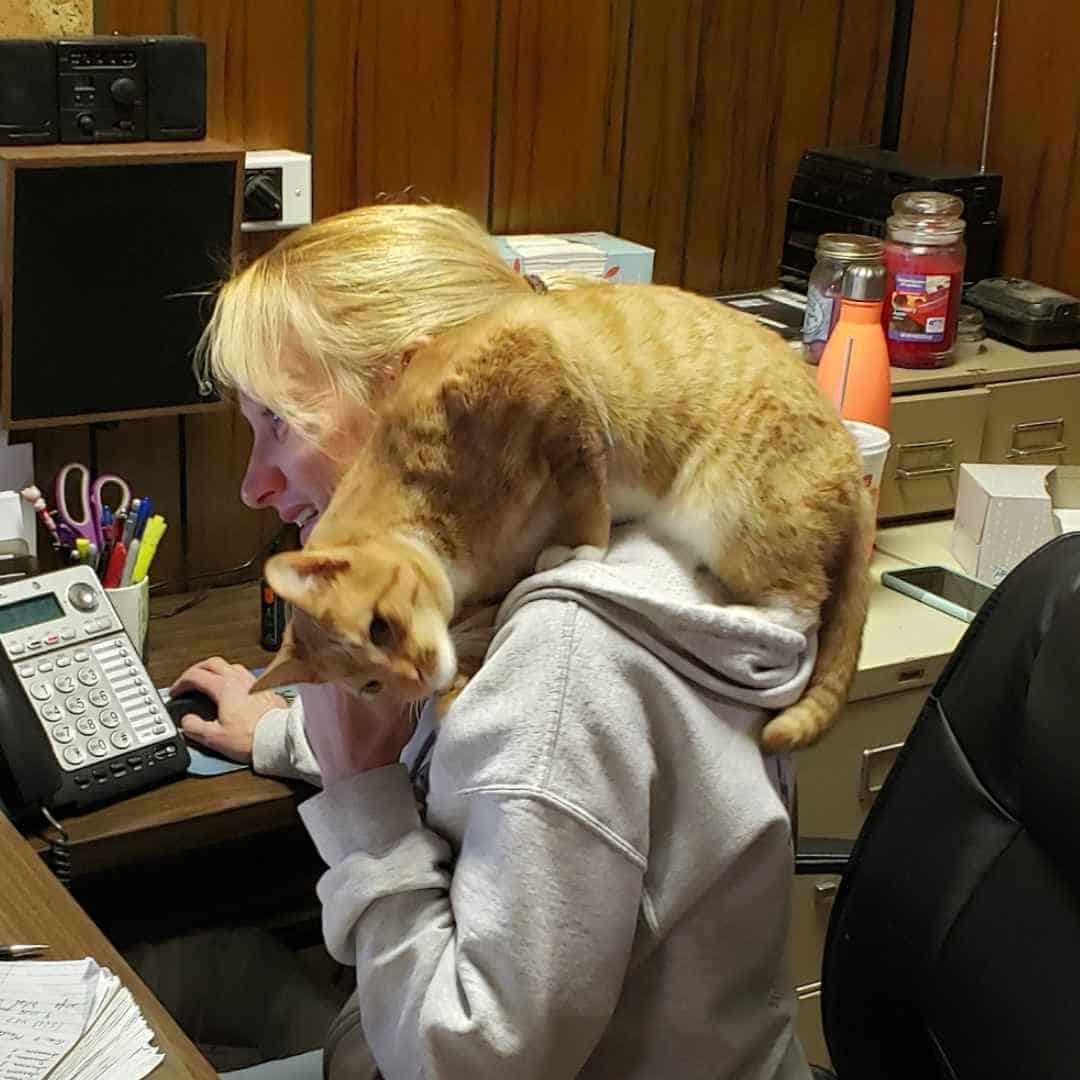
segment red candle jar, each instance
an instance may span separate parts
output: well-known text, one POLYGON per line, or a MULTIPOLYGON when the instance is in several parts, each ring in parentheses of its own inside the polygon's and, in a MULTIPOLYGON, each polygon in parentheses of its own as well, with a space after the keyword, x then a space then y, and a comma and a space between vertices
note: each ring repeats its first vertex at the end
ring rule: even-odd
POLYGON ((921 368, 939 367, 948 362, 956 334, 966 255, 962 199, 942 192, 916 192, 899 195, 893 202, 894 215, 888 218, 885 251, 886 289, 883 319, 891 364, 898 367, 921 368))

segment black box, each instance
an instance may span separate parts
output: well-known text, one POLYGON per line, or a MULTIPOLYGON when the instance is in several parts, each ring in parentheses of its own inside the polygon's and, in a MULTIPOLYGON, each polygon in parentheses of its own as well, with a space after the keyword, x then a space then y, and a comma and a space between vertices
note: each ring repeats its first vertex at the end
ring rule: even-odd
POLYGON ((1000 173, 980 173, 971 168, 915 165, 898 153, 873 147, 811 149, 804 151, 793 180, 787 209, 780 279, 785 286, 803 290, 814 266, 817 237, 826 232, 855 233, 884 237, 893 198, 904 191, 935 190, 955 194, 965 202, 967 258, 964 285, 996 275, 999 243, 999 212, 1003 181, 1000 173))

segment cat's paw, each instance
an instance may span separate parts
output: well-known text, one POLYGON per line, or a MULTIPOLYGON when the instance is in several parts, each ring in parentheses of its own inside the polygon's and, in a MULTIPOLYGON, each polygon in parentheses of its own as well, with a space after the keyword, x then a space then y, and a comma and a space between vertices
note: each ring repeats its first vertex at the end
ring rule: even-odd
POLYGON ((581 545, 573 548, 562 545, 555 545, 544 549, 538 557, 535 568, 538 573, 554 568, 574 559, 602 561, 606 553, 605 549, 590 545, 581 545))

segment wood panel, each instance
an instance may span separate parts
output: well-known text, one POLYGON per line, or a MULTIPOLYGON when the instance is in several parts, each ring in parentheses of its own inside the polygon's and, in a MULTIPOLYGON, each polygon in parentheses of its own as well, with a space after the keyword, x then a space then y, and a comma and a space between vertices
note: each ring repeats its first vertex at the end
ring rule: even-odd
POLYGON ((175 31, 174 12, 175 5, 174 0, 95 0, 93 8, 95 33, 106 34, 171 33, 175 31))
POLYGON ((251 429, 238 411, 234 409, 226 413, 191 417, 186 419, 188 495, 188 564, 194 574, 227 569, 248 560, 269 541, 280 526, 276 514, 271 511, 253 511, 240 502, 239 491, 251 446, 251 429))
POLYGON ((315 207, 318 217, 372 201, 381 193, 398 194, 410 187, 418 197, 460 206, 485 223, 488 215, 489 173, 496 15, 496 0, 373 0, 360 4, 331 0, 314 8, 313 139, 316 175, 315 207))
POLYGON ((842 0, 838 22, 827 134, 828 145, 836 146, 870 145, 878 143, 880 138, 895 0, 842 0))
POLYGON ((0 37, 68 36, 89 33, 92 24, 93 8, 92 0, 5 0, 0 6, 0 37))
POLYGON ((309 3, 301 0, 176 0, 176 24, 178 32, 198 34, 207 40, 208 78, 208 133, 240 143, 247 149, 279 148, 306 151, 308 147, 308 43, 309 3))
MULTIPOLYGON (((1005 0, 1002 11, 997 91, 992 115, 988 165, 1005 176, 1002 216, 1004 227, 1003 270, 1075 292, 1080 292, 1080 148, 1080 86, 1075 77, 1075 42, 1080 31, 1080 6, 1066 0, 1005 0)), ((980 152, 995 0, 937 0, 931 5, 917 5, 905 107, 903 148, 918 157, 976 165, 980 152)))
POLYGON ((840 0, 706 0, 698 61, 697 96, 690 159, 687 242, 684 259, 684 285, 702 292, 774 282, 783 233, 783 209, 799 154, 806 146, 823 143, 827 135, 829 97, 840 0))
POLYGON ((625 141, 618 229, 619 234, 654 248, 654 280, 675 285, 681 282, 686 223, 686 200, 689 177, 687 164, 690 153, 697 90, 698 52, 702 24, 703 0, 672 0, 666 5, 637 0, 633 9, 625 141))
POLYGON ((595 229, 614 231, 616 227, 630 22, 630 0, 583 4, 578 0, 504 0, 499 24, 491 223, 495 233, 595 229))
POLYGON ((118 473, 130 484, 132 498, 146 496, 151 497, 153 513, 160 514, 167 520, 168 529, 160 544, 150 572, 151 583, 174 579, 183 573, 182 544, 183 525, 180 513, 180 486, 178 420, 173 417, 121 422, 114 429, 96 431, 98 471, 118 473))

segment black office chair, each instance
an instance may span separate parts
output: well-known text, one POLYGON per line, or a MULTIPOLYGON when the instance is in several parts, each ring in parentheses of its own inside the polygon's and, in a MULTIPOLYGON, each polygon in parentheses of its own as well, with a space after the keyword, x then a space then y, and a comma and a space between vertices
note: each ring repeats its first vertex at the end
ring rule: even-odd
POLYGON ((830 850, 804 852, 801 841, 798 872, 843 871, 843 877, 830 920, 822 976, 824 1030, 838 1080, 1060 1080, 1080 1078, 1080 1058, 1074 1026, 1080 1024, 1080 534, 1058 537, 1017 566, 987 601, 936 684, 861 831, 845 867, 830 850))

